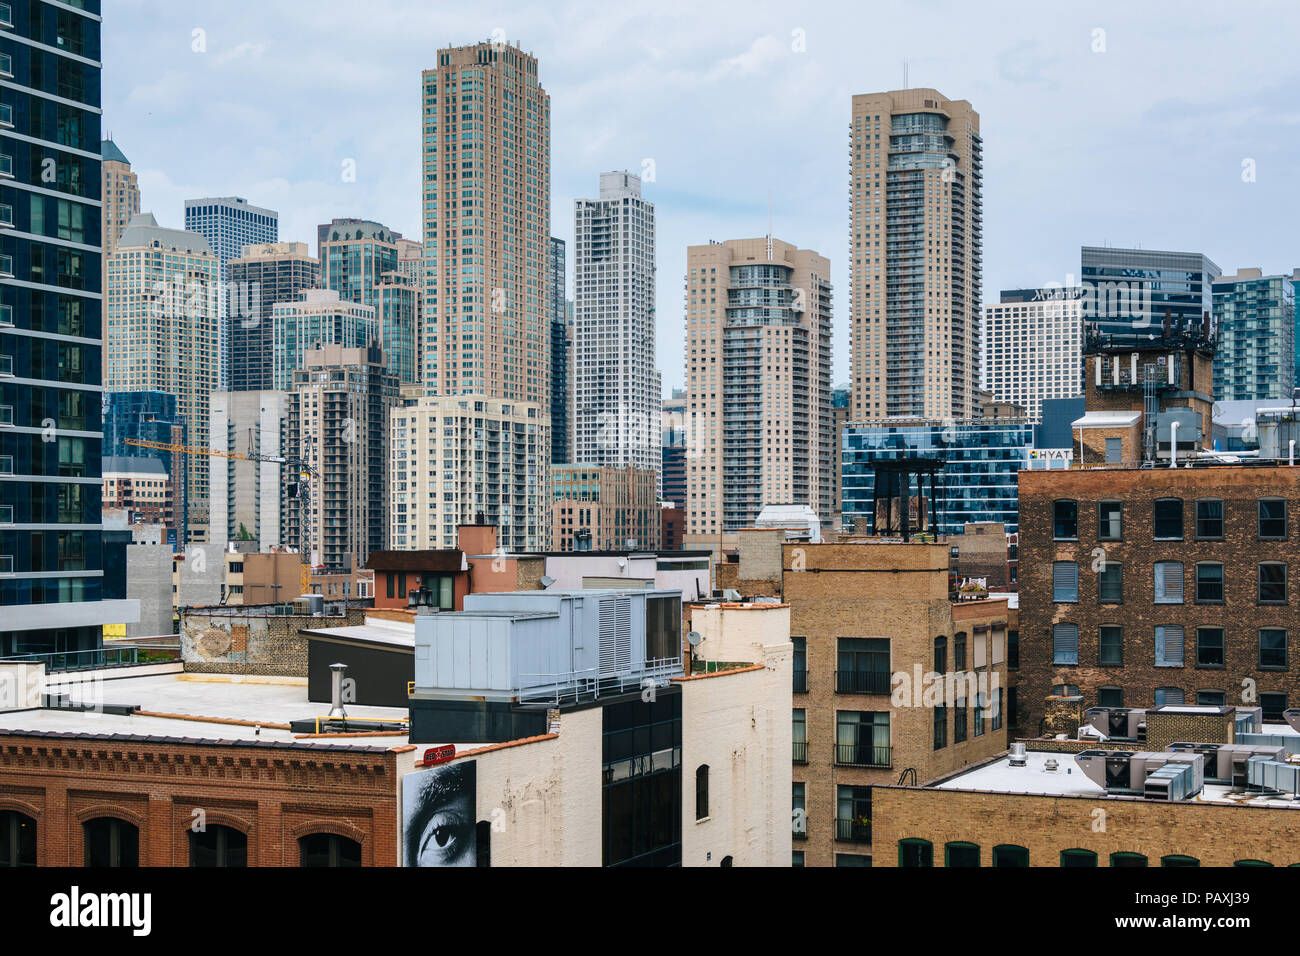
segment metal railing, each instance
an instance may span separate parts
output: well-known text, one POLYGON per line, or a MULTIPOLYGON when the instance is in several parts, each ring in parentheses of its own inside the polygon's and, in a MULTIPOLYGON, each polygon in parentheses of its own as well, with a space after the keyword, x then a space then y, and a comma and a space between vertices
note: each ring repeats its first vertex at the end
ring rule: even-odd
POLYGON ((181 651, 179 640, 167 644, 159 643, 145 645, 113 646, 77 651, 29 653, 0 658, 0 663, 45 663, 46 673, 103 669, 180 661, 181 651))
POLYGON ((519 674, 518 699, 520 703, 552 703, 557 706, 562 702, 599 699, 603 695, 607 696, 622 694, 631 690, 664 684, 669 678, 684 675, 684 668, 680 657, 647 660, 640 669, 616 674, 601 674, 598 667, 571 672, 528 674, 519 674))
POLYGON ((835 840, 842 842, 871 843, 871 820, 864 821, 857 818, 844 818, 836 817, 835 822, 836 833, 835 840))
POLYGON ((835 671, 836 693, 848 693, 882 695, 889 695, 891 687, 891 674, 886 671, 866 671, 856 670, 840 671, 835 671))
POLYGON ((836 744, 835 764, 843 766, 850 766, 884 768, 891 768, 891 746, 886 746, 863 744, 836 744))

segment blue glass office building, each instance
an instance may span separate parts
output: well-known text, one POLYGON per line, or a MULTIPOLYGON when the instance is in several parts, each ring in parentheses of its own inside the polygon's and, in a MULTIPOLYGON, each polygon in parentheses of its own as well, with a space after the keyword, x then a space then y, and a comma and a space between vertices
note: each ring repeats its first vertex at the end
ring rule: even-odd
POLYGON ((1200 322, 1204 315, 1212 312, 1212 283, 1222 272, 1207 256, 1197 253, 1084 246, 1081 251, 1081 279, 1084 320, 1097 331, 1117 338, 1144 337, 1160 332, 1167 317, 1174 328, 1182 328, 1192 321, 1200 322))
POLYGON ((167 451, 126 444, 127 439, 176 444, 189 444, 186 416, 179 414, 177 396, 157 389, 125 392, 104 392, 103 397, 103 457, 134 457, 155 459, 161 462, 171 481, 180 537, 172 540, 186 541, 188 489, 186 485, 187 470, 184 456, 167 451))
POLYGON ((0 655, 87 650, 100 646, 103 624, 132 620, 128 602, 103 600, 104 557, 101 517, 101 443, 102 323, 100 119, 100 0, 75 3, 26 0, 0 3, 0 219, 0 505, 0 655))
POLYGON ((993 419, 950 422, 908 420, 846 424, 842 432, 843 508, 845 527, 854 528, 856 518, 865 518, 868 529, 872 524, 874 480, 873 465, 878 460, 922 457, 941 459, 946 463, 936 479, 937 528, 941 534, 962 534, 964 523, 1003 522, 1008 533, 1018 533, 1018 471, 1026 466, 1029 450, 1033 447, 1034 426, 1024 419, 993 419))

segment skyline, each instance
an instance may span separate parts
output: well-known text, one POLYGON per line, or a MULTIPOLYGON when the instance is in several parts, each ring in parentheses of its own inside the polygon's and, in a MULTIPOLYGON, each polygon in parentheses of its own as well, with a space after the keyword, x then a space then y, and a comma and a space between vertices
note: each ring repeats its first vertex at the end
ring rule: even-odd
POLYGON ((130 158, 140 178, 142 206, 166 226, 182 226, 184 198, 235 194, 280 212, 284 241, 309 241, 317 224, 341 215, 375 219, 411 238, 420 237, 419 72, 432 64, 437 48, 501 36, 535 56, 552 105, 552 234, 572 244, 573 203, 603 170, 655 171, 644 193, 658 211, 657 312, 664 395, 684 384, 682 281, 688 245, 767 234, 769 193, 773 236, 828 256, 834 285, 834 382, 848 381, 848 173, 843 157, 853 95, 900 88, 907 58, 909 84, 970 101, 981 116, 985 147, 984 306, 1001 291, 1077 279, 1081 245, 1104 245, 1203 252, 1228 271, 1258 265, 1267 275, 1291 270, 1295 259, 1282 251, 1281 233, 1298 210, 1284 177, 1288 152, 1300 145, 1300 116, 1288 102, 1287 36, 1300 26, 1300 10, 1272 4, 1273 16, 1242 21, 1208 5, 1099 6, 1085 11, 1037 10, 1031 4, 1003 3, 996 18, 940 2, 872 15, 888 28, 869 38, 845 27, 866 15, 834 8, 792 14, 771 4, 698 10, 671 2, 652 15, 569 3, 560 17, 493 4, 463 15, 381 0, 360 20, 345 3, 321 3, 307 22, 286 2, 268 2, 251 11, 179 9, 147 0, 118 0, 104 30, 104 129, 130 158), (391 55, 352 62, 347 51, 387 45, 391 55), (1242 181, 1246 159, 1254 160, 1255 181, 1242 181), (342 180, 347 160, 355 161, 355 182, 342 180), (925 41, 895 42, 898 31, 925 41))

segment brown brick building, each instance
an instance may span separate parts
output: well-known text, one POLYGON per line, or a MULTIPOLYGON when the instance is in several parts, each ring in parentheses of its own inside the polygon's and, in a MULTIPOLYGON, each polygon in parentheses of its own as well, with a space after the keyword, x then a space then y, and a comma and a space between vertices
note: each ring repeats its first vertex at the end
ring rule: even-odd
POLYGON ((1007 646, 1007 604, 1005 599, 954 603, 950 600, 949 543, 870 542, 783 546, 782 595, 791 608, 791 633, 795 651, 793 734, 794 863, 799 866, 869 865, 873 856, 873 787, 903 781, 921 784, 1005 751, 1007 738, 1002 712, 1007 646), (945 674, 946 681, 934 681, 932 674, 945 674))
POLYGON ((1281 723, 1281 712, 1300 698, 1291 645, 1300 632, 1300 593, 1290 572, 1300 531, 1293 519, 1300 507, 1300 473, 1282 464, 1223 465, 1198 462, 1196 467, 1112 468, 1020 473, 1019 668, 1011 673, 1021 714, 1020 731, 1031 736, 1039 733, 1046 697, 1055 692, 1082 695, 1084 708, 1099 705, 1145 707, 1163 703, 1237 704, 1263 707, 1265 721, 1281 723))

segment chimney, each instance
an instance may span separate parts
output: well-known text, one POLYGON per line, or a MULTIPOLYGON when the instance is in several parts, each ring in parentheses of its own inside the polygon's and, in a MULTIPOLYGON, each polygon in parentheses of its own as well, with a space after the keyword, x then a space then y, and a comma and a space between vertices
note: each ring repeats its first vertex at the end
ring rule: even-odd
POLYGON ((329 719, 346 720, 347 716, 343 703, 343 685, 348 665, 341 663, 335 663, 330 666, 332 674, 331 679, 331 708, 328 714, 329 719))

